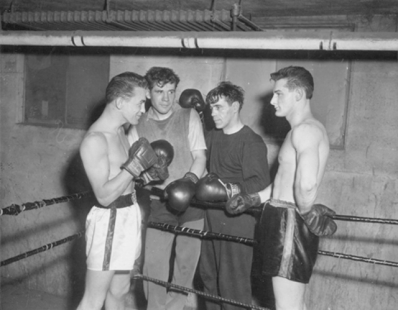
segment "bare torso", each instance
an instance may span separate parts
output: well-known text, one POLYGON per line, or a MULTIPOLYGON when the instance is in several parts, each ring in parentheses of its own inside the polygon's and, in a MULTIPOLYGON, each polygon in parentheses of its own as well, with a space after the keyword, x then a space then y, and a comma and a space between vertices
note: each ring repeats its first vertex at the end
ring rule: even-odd
MULTIPOLYGON (((313 147, 313 151, 318 153, 319 163, 316 174, 317 184, 321 182, 325 170, 329 149, 329 143, 326 131, 323 125, 318 121, 313 118, 310 118, 290 130, 285 139, 279 153, 278 158, 279 167, 273 184, 272 198, 295 203, 296 202, 294 188, 296 177, 298 158, 298 153, 292 140, 292 136, 297 129, 304 124, 314 133, 311 143, 313 147)), ((296 136, 295 139, 301 141, 308 138, 305 136, 296 136)))
MULTIPOLYGON (((119 128, 117 131, 111 130, 106 126, 106 122, 98 122, 93 124, 87 133, 85 139, 90 139, 94 142, 90 144, 90 151, 98 154, 102 154, 101 156, 95 157, 96 165, 98 169, 102 169, 106 171, 107 182, 119 174, 121 170, 120 168, 123 163, 127 160, 129 147, 130 148, 128 139, 124 132, 123 128, 119 128)), ((123 192, 122 194, 128 194, 132 192, 134 184, 132 181, 123 192)), ((97 179, 102 177, 104 173, 98 174, 94 170, 92 175, 97 176, 97 179)), ((89 171, 96 167, 86 167, 89 171)))

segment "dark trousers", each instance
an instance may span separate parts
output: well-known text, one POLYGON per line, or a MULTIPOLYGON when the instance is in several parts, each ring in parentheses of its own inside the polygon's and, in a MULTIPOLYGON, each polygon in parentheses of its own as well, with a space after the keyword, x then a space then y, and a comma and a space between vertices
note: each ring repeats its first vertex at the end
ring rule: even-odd
MULTIPOLYGON (((204 287, 204 292, 208 294, 219 296, 246 304, 250 305, 252 301, 251 278, 251 271, 253 255, 253 250, 252 246, 230 241, 206 239, 202 241, 201 255, 199 265, 199 271, 204 287)), ((246 309, 229 303, 216 301, 206 298, 205 304, 207 310, 240 310, 246 309)), ((217 231, 217 227, 214 227, 214 221, 209 226, 209 222, 205 219, 205 230, 217 231)))

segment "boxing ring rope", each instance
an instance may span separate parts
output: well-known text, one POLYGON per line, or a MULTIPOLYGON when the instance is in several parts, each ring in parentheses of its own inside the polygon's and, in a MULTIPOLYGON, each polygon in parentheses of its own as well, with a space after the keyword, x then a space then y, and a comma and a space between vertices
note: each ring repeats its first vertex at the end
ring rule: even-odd
MULTIPOLYGON (((257 241, 253 239, 234 236, 211 232, 193 229, 191 228, 176 226, 164 223, 159 223, 149 222, 147 227, 150 227, 177 233, 188 235, 199 236, 205 238, 210 238, 215 235, 217 239, 222 239, 235 242, 244 243, 248 245, 253 245, 257 243, 257 241), (225 235, 228 238, 224 239, 225 235)), ((370 263, 389 266, 394 267, 398 267, 398 262, 389 261, 364 257, 341 253, 318 250, 318 254, 323 255, 346 259, 348 259, 370 263)))
POLYGON ((205 238, 212 239, 219 239, 241 243, 251 245, 252 245, 258 242, 256 240, 247 238, 234 236, 208 231, 204 231, 180 226, 176 226, 169 224, 164 223, 148 222, 147 226, 152 228, 184 234, 192 236, 205 238))
MULTIPOLYGON (((398 225, 398 220, 396 219, 375 218, 365 217, 354 216, 342 215, 337 215, 337 214, 331 217, 335 220, 346 221, 359 222, 372 223, 389 224, 398 225)), ((225 209, 225 202, 209 202, 201 201, 194 199, 191 202, 192 205, 199 207, 216 208, 221 209, 225 209)), ((262 206, 258 207, 253 207, 247 210, 245 213, 257 214, 262 212, 262 206)))
POLYGON ((49 250, 59 245, 72 241, 81 237, 84 235, 84 231, 80 231, 80 232, 57 241, 48 244, 36 249, 27 252, 13 257, 0 262, 0 267, 7 265, 20 260, 39 253, 49 250))
MULTIPOLYGON (((190 228, 163 223, 148 222, 147 226, 153 228, 191 236, 212 239, 218 239, 241 243, 253 246, 257 241, 253 239, 212 232, 208 231, 198 230, 190 228)), ((81 237, 85 233, 82 230, 81 232, 30 251, 5 260, 0 262, 0 267, 4 266, 25 258, 51 249, 56 246, 69 242, 81 237)), ((393 267, 398 267, 398 262, 363 257, 342 253, 318 250, 318 254, 328 256, 375 264, 393 267)))
POLYGON ((80 199, 87 197, 94 196, 93 192, 87 191, 88 192, 76 193, 71 195, 59 197, 58 198, 46 199, 40 201, 30 202, 24 203, 20 205, 16 204, 13 204, 7 207, 0 209, 0 216, 5 215, 17 215, 24 211, 42 208, 42 207, 60 203, 64 202, 68 202, 73 200, 80 199))
POLYGON ((247 308, 261 310, 271 310, 268 308, 261 307, 254 305, 250 305, 246 304, 233 300, 205 293, 204 292, 177 285, 175 284, 163 281, 140 274, 133 275, 133 279, 141 279, 149 281, 158 284, 160 284, 168 288, 174 288, 175 290, 184 292, 193 293, 211 299, 228 303, 235 305, 241 306, 247 309, 247 308))
MULTIPOLYGON (((182 234, 211 239, 219 239, 241 243, 252 246, 258 242, 253 239, 194 229, 180 226, 176 226, 164 223, 148 222, 147 227, 173 232, 177 234, 182 234)), ((15 215, 27 210, 37 209, 45 206, 84 198, 88 196, 92 196, 93 192, 85 192, 62 197, 22 204, 21 206, 14 204, 1 210, 0 214, 15 215)), ((167 288, 189 293, 193 293, 207 298, 251 309, 262 310, 270 310, 267 308, 245 304, 234 300, 212 295, 199 291, 139 274, 135 274, 132 278, 145 280, 160 284, 167 288)), ((0 262, 0 267, 4 266, 28 257, 51 249, 59 245, 78 239, 84 235, 84 230, 78 233, 27 252, 13 257, 0 262)), ((318 250, 318 254, 328 256, 381 265, 393 267, 398 267, 398 262, 389 261, 352 255, 341 253, 318 250)), ((337 219, 346 220, 361 221, 393 224, 397 224, 395 220, 339 216, 338 214, 337 219)), ((196 201, 192 204, 202 206, 222 208, 225 203, 213 203, 196 201)), ((261 208, 256 208, 255 213, 261 212, 261 208)))
MULTIPOLYGON (((90 191, 85 192, 77 193, 71 195, 65 196, 49 199, 45 199, 41 201, 30 202, 24 203, 20 205, 16 204, 13 204, 7 207, 0 209, 0 216, 5 215, 17 215, 24 211, 32 210, 59 203, 66 202, 87 197, 92 197, 95 195, 90 191)), ((359 222, 372 223, 387 224, 398 225, 398 219, 375 218, 354 216, 342 215, 334 215, 332 218, 336 220, 345 221, 359 222)), ((200 201, 194 198, 191 202, 191 205, 198 207, 214 208, 225 209, 225 202, 212 202, 200 201)), ((253 207, 245 212, 247 213, 257 214, 262 212, 262 207, 253 207)), ((156 196, 161 197, 163 196, 163 190, 153 188, 150 193, 156 196)))
MULTIPOLYGON (((205 231, 162 223, 149 222, 148 227, 199 237, 206 238, 220 239, 252 245, 258 242, 253 239, 205 231)), ((0 210, 0 215, 17 215, 24 211, 36 209, 49 205, 80 199, 86 197, 93 196, 93 192, 83 192, 65 196, 39 201, 25 203, 21 205, 14 204, 0 210)), ((30 256, 36 254, 52 249, 54 247, 76 239, 83 236, 84 230, 76 234, 27 252, 5 260, 0 262, 0 267, 14 262, 30 256)), ((317 254, 357 261, 389 266, 398 267, 398 263, 396 262, 351 255, 342 253, 319 250, 317 254)), ((336 215, 332 217, 341 220, 350 221, 379 223, 388 224, 398 224, 398 220, 356 217, 348 216, 336 215)), ((198 201, 194 199, 192 205, 220 208, 224 207, 225 203, 215 203, 198 201)), ((261 212, 261 207, 257 207, 255 212, 261 212)))

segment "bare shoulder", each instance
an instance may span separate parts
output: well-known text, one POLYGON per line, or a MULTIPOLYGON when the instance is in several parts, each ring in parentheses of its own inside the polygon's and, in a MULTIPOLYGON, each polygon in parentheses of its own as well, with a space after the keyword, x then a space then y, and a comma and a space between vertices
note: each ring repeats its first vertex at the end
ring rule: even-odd
POLYGON ((107 141, 104 133, 96 131, 88 131, 83 139, 83 140, 80 146, 80 152, 86 152, 100 149, 106 146, 107 145, 107 141))
POLYGON ((309 118, 311 119, 306 120, 293 128, 291 132, 292 136, 292 142, 295 144, 316 144, 324 142, 328 142, 326 130, 322 123, 317 120, 313 118, 309 118))

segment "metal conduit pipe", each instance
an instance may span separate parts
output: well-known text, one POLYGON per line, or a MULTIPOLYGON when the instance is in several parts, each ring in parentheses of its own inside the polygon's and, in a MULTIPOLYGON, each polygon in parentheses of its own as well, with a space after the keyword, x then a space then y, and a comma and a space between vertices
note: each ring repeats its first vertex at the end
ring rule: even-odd
POLYGON ((165 31, 157 32, 135 31, 17 31, 0 31, 0 45, 53 46, 76 46, 121 47, 174 48, 203 49, 240 49, 263 50, 322 50, 331 51, 335 50, 372 51, 398 51, 398 32, 374 33, 321 31, 315 33, 292 31, 235 32, 169 32, 165 31))

